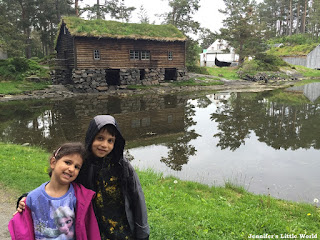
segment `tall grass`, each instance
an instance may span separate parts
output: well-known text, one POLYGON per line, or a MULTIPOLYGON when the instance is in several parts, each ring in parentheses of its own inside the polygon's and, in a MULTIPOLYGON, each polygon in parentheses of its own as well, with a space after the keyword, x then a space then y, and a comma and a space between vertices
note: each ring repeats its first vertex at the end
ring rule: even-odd
MULTIPOLYGON (((211 239, 247 239, 250 234, 261 235, 266 233, 276 235, 280 238, 281 234, 316 234, 320 235, 320 212, 318 208, 310 204, 296 203, 275 199, 269 196, 254 195, 239 187, 228 184, 226 188, 222 187, 212 187, 188 181, 183 181, 170 177, 164 177, 149 170, 143 171, 137 170, 145 195, 151 232, 150 239, 155 240, 172 239, 211 239)), ((18 146, 10 144, 0 143, 0 183, 10 188, 16 189, 18 193, 26 192, 38 186, 43 182, 49 180, 46 172, 48 153, 38 148, 18 146)))

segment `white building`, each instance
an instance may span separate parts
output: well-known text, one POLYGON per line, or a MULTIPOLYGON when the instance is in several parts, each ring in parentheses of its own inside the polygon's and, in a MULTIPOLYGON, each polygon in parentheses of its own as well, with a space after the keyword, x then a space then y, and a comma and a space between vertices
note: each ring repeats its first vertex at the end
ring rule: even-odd
POLYGON ((236 65, 238 64, 239 56, 238 54, 235 54, 234 48, 230 47, 226 41, 224 40, 218 39, 206 49, 203 50, 203 53, 200 54, 200 66, 206 66, 210 67, 215 66, 215 60, 216 56, 219 61, 229 62, 233 63, 231 65, 236 65))

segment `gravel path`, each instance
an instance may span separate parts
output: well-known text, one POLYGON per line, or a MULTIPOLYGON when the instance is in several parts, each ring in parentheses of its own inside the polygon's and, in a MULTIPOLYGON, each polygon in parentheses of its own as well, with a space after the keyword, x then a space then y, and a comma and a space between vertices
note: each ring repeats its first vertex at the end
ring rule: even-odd
POLYGON ((15 211, 15 207, 17 196, 18 195, 11 192, 6 189, 1 185, 0 186, 0 239, 3 240, 11 240, 11 238, 8 229, 8 223, 9 221, 12 217, 12 215, 15 211))

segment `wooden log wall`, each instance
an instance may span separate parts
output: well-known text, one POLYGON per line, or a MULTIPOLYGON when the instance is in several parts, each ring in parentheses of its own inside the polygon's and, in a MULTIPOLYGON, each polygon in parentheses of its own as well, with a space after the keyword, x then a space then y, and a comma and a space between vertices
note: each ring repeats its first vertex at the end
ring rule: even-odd
POLYGON ((157 41, 139 40, 117 39, 102 39, 83 37, 77 37, 74 39, 76 58, 76 62, 75 69, 81 69, 100 68, 104 69, 109 68, 117 69, 124 68, 137 68, 141 69, 146 68, 185 68, 185 42, 178 41, 176 42, 165 42, 157 41), (130 60, 130 50, 145 51, 150 51, 150 60, 130 60), (98 49, 100 53, 100 60, 94 60, 94 50, 98 49), (168 52, 171 51, 173 55, 173 59, 168 61, 168 52))
POLYGON ((64 24, 61 25, 60 33, 58 37, 56 48, 57 53, 56 66, 56 67, 72 69, 75 65, 74 66, 75 61, 74 48, 74 44, 73 40, 74 40, 67 28, 66 29, 64 24))

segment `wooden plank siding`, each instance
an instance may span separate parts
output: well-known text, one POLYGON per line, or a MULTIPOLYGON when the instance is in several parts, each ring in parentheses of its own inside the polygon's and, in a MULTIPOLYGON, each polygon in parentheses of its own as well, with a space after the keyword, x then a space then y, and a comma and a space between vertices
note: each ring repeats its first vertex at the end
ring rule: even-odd
POLYGON ((102 69, 111 68, 115 69, 126 68, 185 68, 185 41, 180 41, 168 42, 164 41, 146 40, 120 39, 116 39, 80 37, 75 37, 74 42, 75 56, 76 62, 75 69, 102 69), (150 60, 130 60, 130 50, 146 51, 150 51, 150 60), (93 54, 95 49, 99 50, 100 54, 100 60, 94 60, 93 54), (173 59, 168 61, 168 52, 171 51, 173 55, 173 59))
POLYGON ((62 24, 58 38, 56 47, 57 55, 56 65, 59 67, 65 67, 70 69, 74 68, 75 59, 73 58, 75 57, 74 52, 74 42, 73 44, 74 39, 71 35, 67 28, 64 29, 65 24, 62 24))

